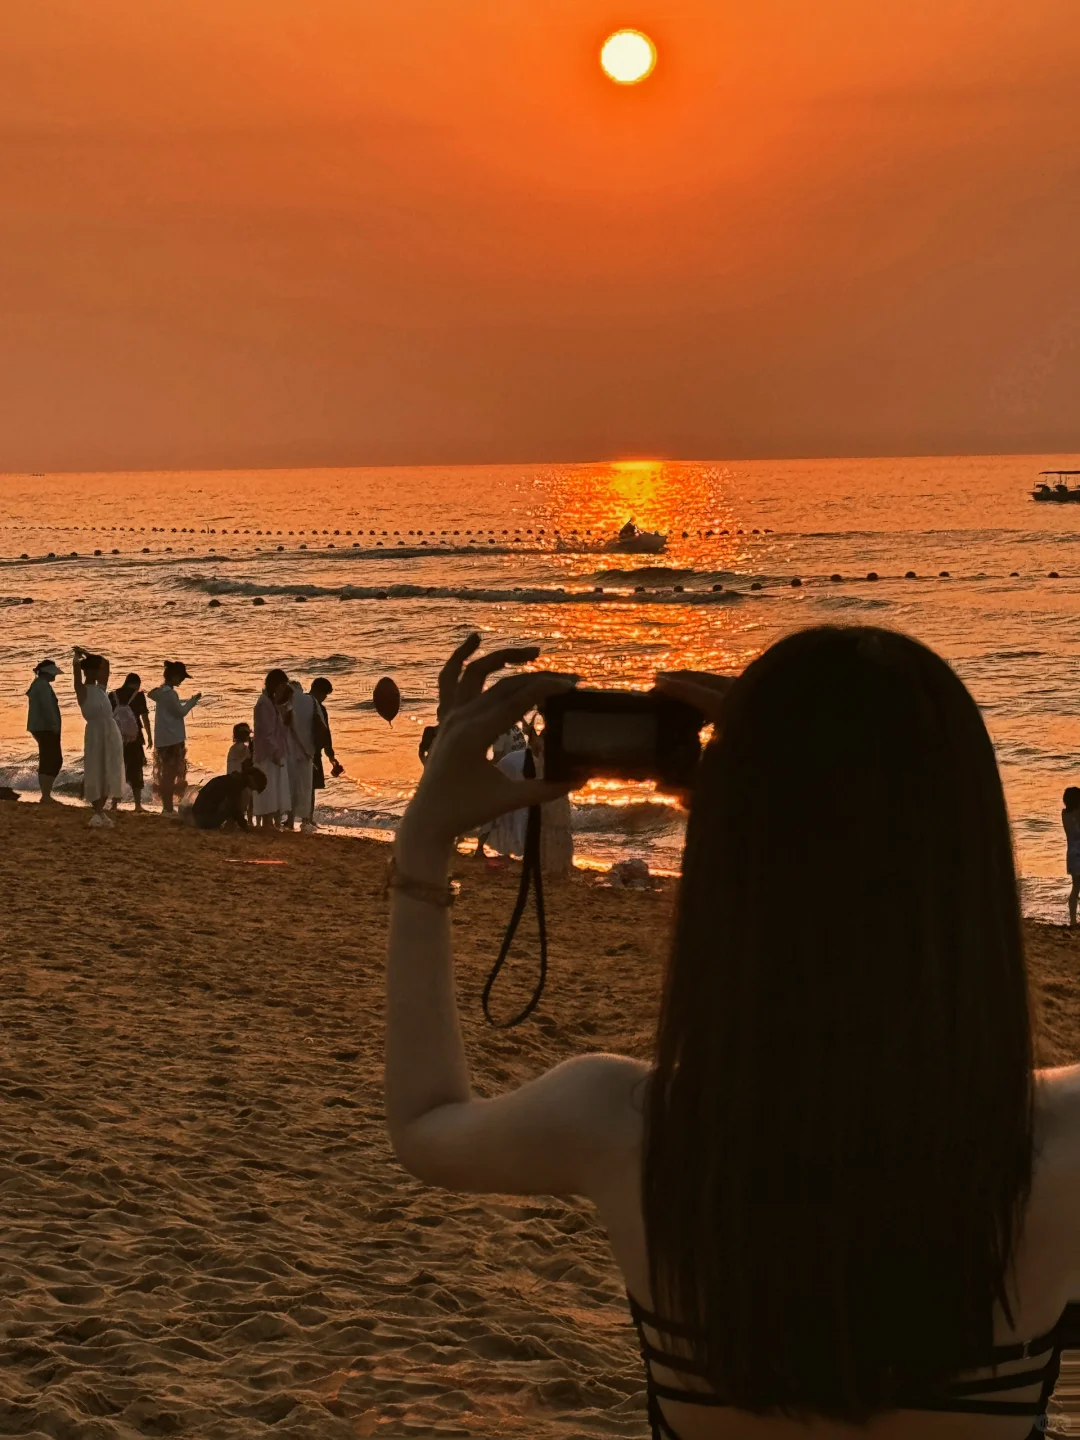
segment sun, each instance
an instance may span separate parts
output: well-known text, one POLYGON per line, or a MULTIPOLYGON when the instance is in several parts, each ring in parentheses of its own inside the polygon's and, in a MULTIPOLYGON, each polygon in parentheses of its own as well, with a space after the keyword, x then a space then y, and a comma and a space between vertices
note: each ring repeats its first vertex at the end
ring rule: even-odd
POLYGON ((643 81, 652 73, 657 61, 656 47, 648 36, 638 30, 624 29, 610 35, 602 47, 600 57, 602 67, 609 78, 621 85, 631 85, 643 81))

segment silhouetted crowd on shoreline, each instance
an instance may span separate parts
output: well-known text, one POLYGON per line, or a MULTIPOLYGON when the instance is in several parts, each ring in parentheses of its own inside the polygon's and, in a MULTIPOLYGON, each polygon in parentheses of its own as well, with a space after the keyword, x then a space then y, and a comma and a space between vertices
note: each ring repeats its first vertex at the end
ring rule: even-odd
MULTIPOLYGON (((307 691, 280 668, 268 672, 250 723, 235 724, 225 772, 204 783, 187 812, 197 828, 216 829, 230 824, 246 830, 254 820, 261 828, 314 830, 315 792, 326 785, 327 772, 337 777, 344 771, 335 754, 326 702, 334 687, 326 677, 316 677, 307 691)), ((111 827, 126 779, 138 813, 144 810, 147 751, 153 751, 152 786, 165 815, 175 815, 188 788, 186 717, 202 698, 201 691, 182 699, 178 690, 191 676, 182 661, 165 661, 162 683, 145 695, 140 676, 132 671, 118 688, 109 689, 110 661, 75 646, 72 657, 73 688, 85 725, 83 740, 83 798, 92 806, 91 827, 111 827), (155 706, 152 726, 148 701, 155 706)), ((53 684, 61 671, 52 659, 44 659, 35 668, 35 677, 28 690, 27 729, 37 744, 41 802, 53 803, 53 789, 63 766, 62 715, 53 684)))

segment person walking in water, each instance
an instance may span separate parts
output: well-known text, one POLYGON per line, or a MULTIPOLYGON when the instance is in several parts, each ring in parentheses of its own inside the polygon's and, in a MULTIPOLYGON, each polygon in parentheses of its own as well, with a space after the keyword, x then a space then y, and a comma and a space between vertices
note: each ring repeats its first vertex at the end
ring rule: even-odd
POLYGON ((59 673, 59 667, 50 659, 44 659, 35 668, 35 677, 26 693, 28 700, 27 729, 38 746, 38 777, 42 803, 51 802, 53 785, 62 768, 61 734, 62 722, 59 704, 52 683, 59 673))
POLYGON ((88 653, 76 646, 73 652, 73 677, 76 696, 86 723, 84 743, 84 797, 94 808, 89 824, 94 828, 110 827, 115 823, 106 811, 107 801, 119 798, 122 789, 123 743, 120 730, 115 722, 107 691, 110 668, 108 660, 99 655, 88 653))
POLYGON ((263 691, 254 707, 253 763, 265 774, 267 784, 254 796, 253 809, 261 828, 279 828, 280 817, 291 809, 287 762, 288 730, 280 708, 289 693, 288 675, 282 669, 272 669, 266 676, 263 691))
POLYGON ((163 670, 164 683, 150 692, 150 697, 155 703, 154 740, 154 786, 162 801, 163 814, 175 814, 175 798, 182 797, 187 787, 186 742, 186 716, 201 699, 201 692, 197 692, 186 701, 180 699, 176 688, 190 676, 185 665, 178 661, 166 661, 163 670))
POLYGON ((1069 924, 1070 928, 1076 928, 1077 920, 1077 906, 1080 895, 1080 787, 1068 787, 1064 792, 1061 818, 1067 839, 1067 867, 1072 883, 1068 898, 1069 924))
MULTIPOLYGON (((132 791, 136 813, 144 813, 142 802, 146 758, 143 737, 145 730, 146 744, 153 746, 147 699, 141 688, 141 678, 133 672, 128 674, 122 686, 109 694, 115 722, 120 730, 123 743, 124 775, 132 791)), ((114 800, 112 808, 117 810, 119 802, 114 800)))

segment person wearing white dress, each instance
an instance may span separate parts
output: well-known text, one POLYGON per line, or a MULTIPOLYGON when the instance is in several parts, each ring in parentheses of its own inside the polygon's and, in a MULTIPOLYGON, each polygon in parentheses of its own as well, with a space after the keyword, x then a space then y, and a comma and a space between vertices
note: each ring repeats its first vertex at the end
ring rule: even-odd
POLYGON ((91 803, 93 810, 89 825, 96 828, 110 827, 115 823, 106 811, 107 801, 120 798, 123 778, 123 738, 114 718, 113 709, 108 696, 109 661, 100 655, 88 654, 78 646, 73 652, 73 674, 76 697, 86 723, 84 743, 84 798, 91 803))
POLYGON ((288 723, 287 766, 290 796, 290 806, 285 826, 291 830, 299 820, 301 831, 308 832, 314 829, 313 820, 314 801, 315 701, 312 695, 305 692, 300 681, 294 679, 291 683, 291 723, 288 723))

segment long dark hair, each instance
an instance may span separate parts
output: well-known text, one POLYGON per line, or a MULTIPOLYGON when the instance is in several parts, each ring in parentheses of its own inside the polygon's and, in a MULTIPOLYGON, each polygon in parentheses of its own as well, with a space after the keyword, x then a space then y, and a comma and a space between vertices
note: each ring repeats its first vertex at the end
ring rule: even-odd
POLYGON ((129 672, 123 683, 114 693, 118 705, 128 705, 141 688, 141 677, 134 672, 129 672))
POLYGON ((729 695, 722 734, 705 755, 689 821, 676 935, 668 969, 647 1106, 643 1196, 654 1307, 693 1328, 689 1352, 727 1403, 749 1411, 860 1422, 883 1410, 928 1404, 957 1372, 987 1363, 997 1305, 1012 1324, 1009 1289, 1018 1230, 1030 1189, 1033 1145, 1032 1048, 1018 898, 1008 818, 991 743, 975 704, 954 672, 928 649, 903 635, 875 629, 823 627, 783 639, 750 666, 729 695))

